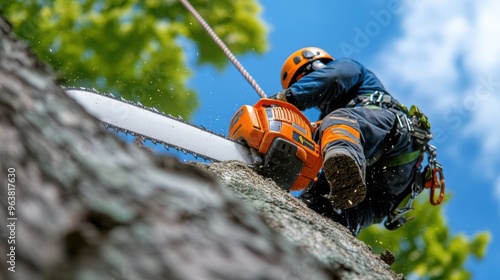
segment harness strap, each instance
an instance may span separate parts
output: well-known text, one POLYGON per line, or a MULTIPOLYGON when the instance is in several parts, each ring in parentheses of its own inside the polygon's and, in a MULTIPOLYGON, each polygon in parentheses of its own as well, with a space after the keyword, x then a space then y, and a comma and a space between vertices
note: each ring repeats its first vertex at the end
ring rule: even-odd
POLYGON ((394 137, 399 127, 399 123, 395 121, 395 123, 388 134, 382 141, 383 143, 381 148, 378 153, 374 156, 367 159, 367 166, 370 166, 377 162, 385 166, 389 167, 393 167, 402 165, 413 162, 418 159, 423 152, 423 150, 421 149, 394 156, 381 159, 381 158, 387 149, 395 144, 396 137, 394 137))
POLYGON ((390 95, 382 91, 376 91, 374 92, 361 94, 352 99, 345 107, 354 107, 361 103, 362 107, 367 107, 373 109, 379 109, 389 107, 396 107, 399 102, 390 95))
POLYGON ((420 150, 415 150, 417 151, 410 152, 403 154, 391 157, 385 158, 380 161, 380 165, 381 164, 388 167, 393 167, 407 164, 412 162, 418 159, 422 153, 422 151, 420 150))
POLYGON ((406 164, 414 161, 418 159, 422 153, 421 149, 398 155, 382 159, 381 158, 386 150, 394 144, 396 138, 394 137, 398 129, 402 129, 405 124, 401 123, 398 113, 400 112, 406 115, 406 113, 396 109, 400 109, 399 103, 390 95, 380 91, 375 91, 374 93, 364 94, 358 96, 349 102, 347 106, 354 107, 360 103, 364 108, 375 109, 380 109, 384 108, 389 110, 395 114, 397 118, 397 120, 383 141, 382 147, 376 155, 367 159, 367 165, 370 166, 381 159, 381 161, 384 166, 392 167, 406 164))
MULTIPOLYGON (((382 91, 374 91, 376 92, 362 94, 351 100, 347 105, 347 107, 355 107, 360 105, 365 108, 374 109, 386 109, 394 113, 397 117, 397 121, 383 141, 382 149, 374 156, 367 159, 367 165, 370 166, 379 160, 390 145, 394 144, 395 137, 393 137, 399 129, 409 131, 409 137, 413 136, 416 142, 422 147, 432 138, 432 134, 428 133, 427 131, 413 125, 409 117, 413 113, 426 119, 424 123, 430 127, 426 118, 416 107, 412 107, 413 111, 409 111, 405 106, 400 103, 390 95, 382 91)), ((382 163, 386 166, 392 167, 409 163, 417 160, 424 150, 420 148, 414 151, 399 155, 382 159, 382 163)))

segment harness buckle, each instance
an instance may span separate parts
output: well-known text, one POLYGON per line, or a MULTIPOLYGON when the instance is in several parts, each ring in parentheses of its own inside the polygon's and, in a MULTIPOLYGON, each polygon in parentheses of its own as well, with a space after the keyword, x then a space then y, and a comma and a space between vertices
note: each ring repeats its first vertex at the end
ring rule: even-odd
POLYGON ((415 198, 420 192, 418 183, 413 183, 411 190, 412 190, 411 195, 405 207, 401 208, 398 208, 392 212, 388 214, 388 215, 383 225, 389 230, 394 230, 399 228, 403 225, 408 221, 412 220, 415 217, 406 218, 405 215, 415 209, 412 206, 413 202, 415 198))
POLYGON ((383 108, 392 102, 392 97, 389 95, 381 91, 374 91, 369 97, 364 100, 363 104, 364 106, 369 105, 374 105, 383 108))
POLYGON ((426 145, 429 141, 433 139, 433 134, 429 131, 420 127, 419 124, 420 123, 418 117, 414 116, 410 116, 410 117, 406 114, 396 114, 397 119, 398 123, 398 128, 403 131, 408 131, 408 141, 411 141, 411 137, 413 136, 417 143, 422 146, 426 145))

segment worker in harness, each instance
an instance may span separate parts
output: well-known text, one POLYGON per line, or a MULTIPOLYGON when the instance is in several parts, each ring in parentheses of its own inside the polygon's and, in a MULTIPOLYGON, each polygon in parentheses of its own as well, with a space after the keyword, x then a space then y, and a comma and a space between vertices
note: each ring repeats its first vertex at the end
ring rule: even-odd
POLYGON ((291 103, 301 110, 316 107, 321 111, 320 121, 315 133, 315 137, 321 147, 323 155, 323 169, 318 178, 317 183, 303 193, 300 197, 310 208, 344 225, 355 235, 362 229, 372 224, 381 222, 386 218, 386 227, 393 229, 398 227, 406 221, 402 214, 411 209, 411 204, 402 210, 396 207, 410 194, 412 199, 420 192, 427 181, 436 182, 443 183, 439 203, 444 195, 444 180, 440 178, 441 167, 435 163, 435 149, 427 143, 432 137, 427 119, 416 106, 409 110, 388 93, 379 79, 369 70, 357 61, 350 59, 335 59, 322 49, 314 47, 308 47, 296 51, 285 60, 281 73, 282 91, 271 97, 291 103), (425 151, 430 154, 429 159, 432 165, 430 171, 420 172, 420 165, 425 151))

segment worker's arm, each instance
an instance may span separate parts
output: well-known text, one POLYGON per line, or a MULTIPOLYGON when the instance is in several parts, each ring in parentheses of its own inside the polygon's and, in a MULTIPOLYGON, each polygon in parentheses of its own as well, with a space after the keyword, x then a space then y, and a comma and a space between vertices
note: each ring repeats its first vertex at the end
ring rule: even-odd
POLYGON ((347 94, 350 89, 360 84, 363 78, 362 65, 354 61, 347 59, 331 61, 326 67, 315 71, 307 75, 298 81, 289 88, 286 93, 287 101, 295 105, 301 110, 313 107, 320 107, 322 104, 335 102, 347 94))

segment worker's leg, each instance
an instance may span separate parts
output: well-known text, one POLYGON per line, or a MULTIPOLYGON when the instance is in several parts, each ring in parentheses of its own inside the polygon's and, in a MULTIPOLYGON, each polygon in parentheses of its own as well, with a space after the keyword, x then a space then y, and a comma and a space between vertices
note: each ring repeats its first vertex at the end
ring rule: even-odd
POLYGON ((323 153, 323 170, 330 187, 329 197, 333 207, 337 209, 346 209, 354 207, 363 201, 366 195, 366 185, 365 181, 366 165, 366 158, 373 157, 382 147, 382 142, 390 131, 395 120, 395 116, 390 112, 384 110, 380 110, 363 108, 346 108, 336 110, 323 119, 320 129, 320 143, 323 153))

